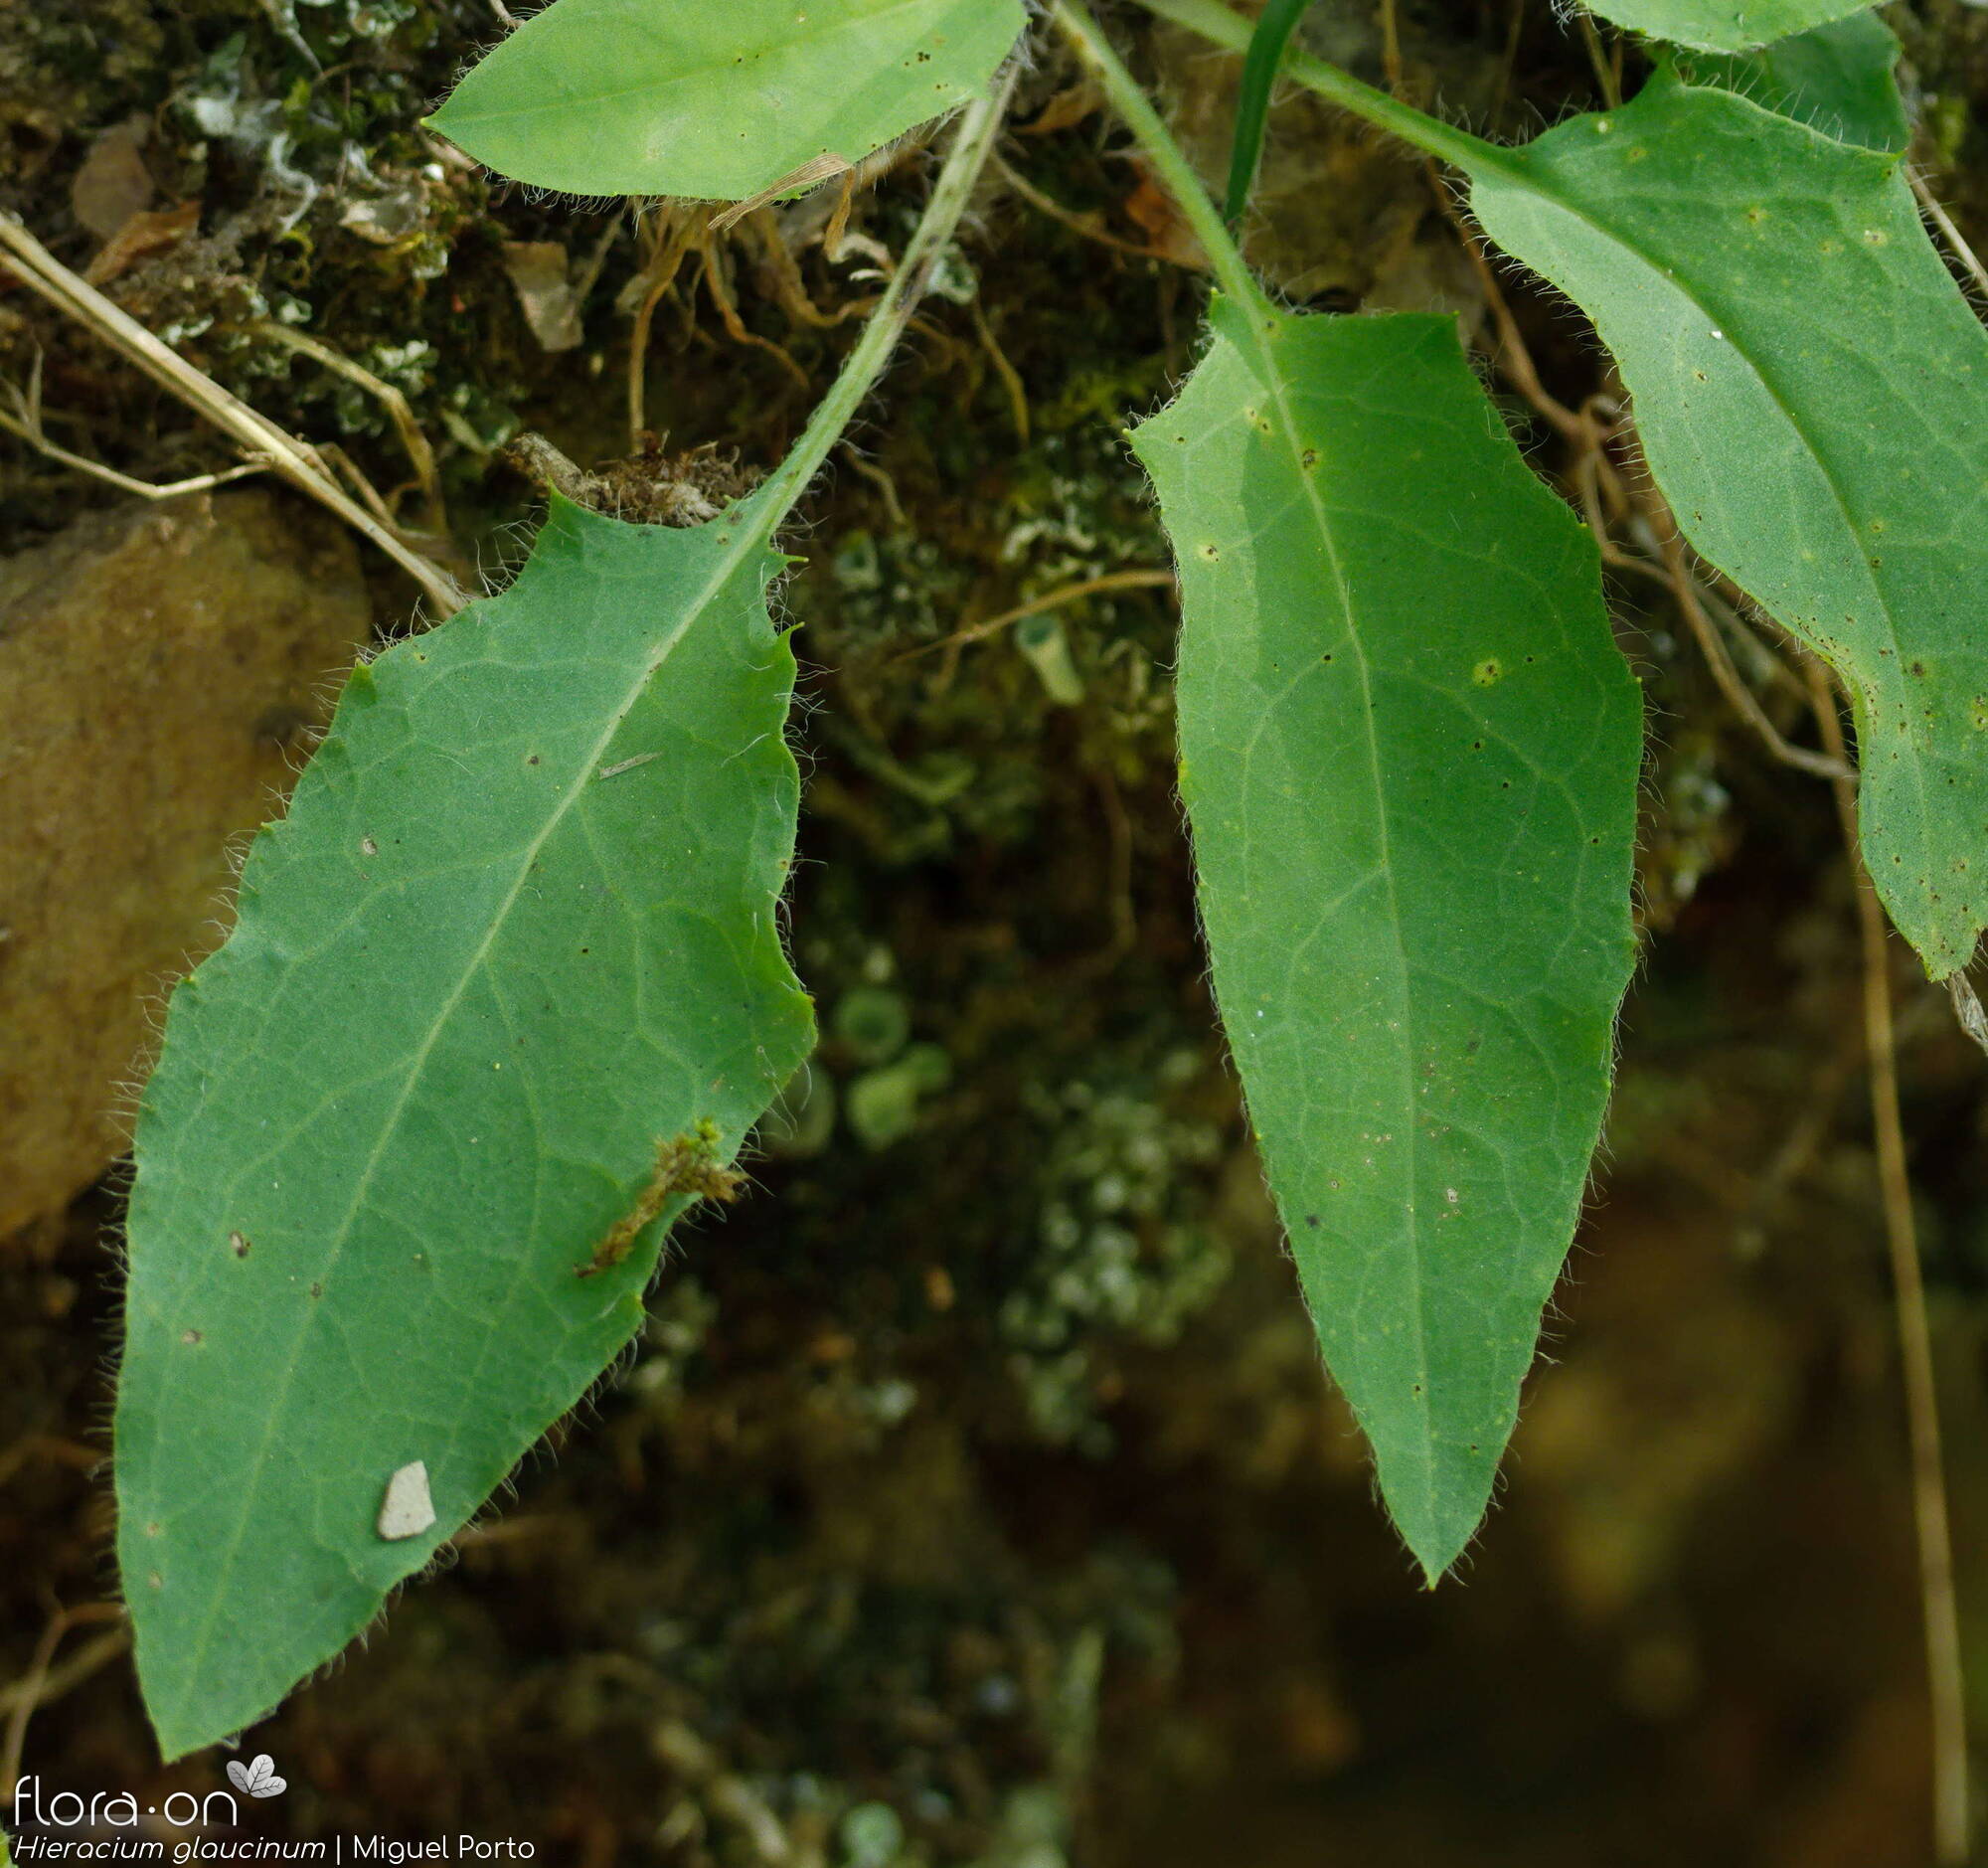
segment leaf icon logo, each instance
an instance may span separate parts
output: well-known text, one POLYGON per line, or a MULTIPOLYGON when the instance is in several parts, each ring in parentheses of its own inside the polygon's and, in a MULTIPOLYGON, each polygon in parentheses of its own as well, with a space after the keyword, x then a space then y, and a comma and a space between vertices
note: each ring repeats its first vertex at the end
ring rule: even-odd
POLYGON ((267 1755, 258 1755, 247 1767, 237 1760, 227 1763, 228 1777, 237 1789, 257 1799, 280 1795, 287 1787, 286 1781, 274 1775, 273 1759, 267 1755))

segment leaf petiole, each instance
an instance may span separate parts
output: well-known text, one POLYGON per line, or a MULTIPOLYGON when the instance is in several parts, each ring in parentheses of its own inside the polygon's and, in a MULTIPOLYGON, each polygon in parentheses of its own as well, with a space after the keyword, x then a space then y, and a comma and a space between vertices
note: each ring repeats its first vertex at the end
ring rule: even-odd
MULTIPOLYGON (((1510 154, 1499 146, 1454 127, 1364 83, 1324 61, 1298 52, 1285 54, 1277 67, 1309 89, 1443 162, 1474 171, 1512 168, 1510 154)), ((1217 0, 1139 0, 1151 12, 1233 51, 1248 54, 1256 31, 1253 23, 1217 0)))
POLYGON ((1012 67, 997 80, 991 95, 975 98, 961 112, 952 143, 921 218, 888 287, 828 392, 818 405, 799 438, 758 495, 769 509, 782 513, 799 498, 888 363, 961 218, 1003 122, 1017 68, 1012 67))
POLYGON ((1056 0, 1052 16, 1100 82, 1111 104, 1157 170, 1207 254, 1222 290, 1242 305, 1271 310, 1242 257, 1232 234, 1185 154, 1080 0, 1056 0))

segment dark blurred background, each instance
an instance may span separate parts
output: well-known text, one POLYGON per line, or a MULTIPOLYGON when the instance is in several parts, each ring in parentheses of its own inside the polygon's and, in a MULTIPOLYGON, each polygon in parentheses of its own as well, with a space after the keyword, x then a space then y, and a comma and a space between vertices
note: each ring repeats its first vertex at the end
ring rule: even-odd
MULTIPOLYGON (((257 1834, 518 1835, 552 1862, 1157 1868, 1216 1862, 1913 1868, 1927 1860, 1927 1733, 1905 1436, 1871 1131, 1852 886, 1827 785, 1774 764, 1727 708, 1655 582, 1610 584, 1652 724, 1639 906, 1647 932, 1601 1167, 1492 1518, 1456 1578, 1425 1594, 1377 1505, 1362 1448, 1318 1367, 1213 1020, 1172 774, 1170 595, 1136 579, 962 640, 1017 605, 1167 559, 1119 425, 1164 398, 1191 362, 1203 281, 1185 231, 1057 48, 1040 35, 1003 156, 882 395, 814 497, 785 610, 803 628, 805 804, 792 946, 824 1019, 808 1089, 762 1138, 752 1197, 674 1240, 636 1352, 369 1640, 248 1738, 290 1782, 257 1834)), ((21 427, 85 458, 152 483, 228 466, 217 435, 0 272, 0 1769, 80 1791, 219 1786, 223 1753, 158 1769, 115 1619, 105 1423, 117 1329, 118 1108, 173 971, 217 937, 231 846, 267 813, 360 644, 408 625, 413 588, 295 496, 257 480, 153 506, 34 450, 21 427)), ((616 203, 548 202, 476 174, 417 122, 501 23, 487 0, 82 0, 0 11, 0 205, 215 378, 299 434, 335 445, 409 527, 442 525, 464 576, 516 563, 535 496, 502 448, 533 428, 582 463, 626 454, 630 334, 666 220, 616 203)), ((829 265, 806 204, 753 219, 694 256, 656 303, 644 384, 650 425, 771 465, 852 339, 864 259, 829 265)), ((1988 1210, 1980 1057, 1901 947, 1893 953, 1906 1127, 1934 1325, 1976 1724, 1988 1710, 1988 1210)), ((1292 301, 1322 309, 1448 308, 1488 346, 1487 287, 1423 166, 1300 96, 1276 111, 1250 254, 1292 301)), ((1589 52, 1542 0, 1401 0, 1404 89, 1512 138, 1597 100, 1589 52)), ((1988 234, 1988 12, 1924 0, 1897 9, 1923 172, 1965 230, 1988 234)), ((1238 64, 1121 6, 1112 26, 1210 174, 1221 166, 1238 64)), ((1513 312, 1547 388, 1569 406, 1610 386, 1576 315, 1507 276, 1513 312)), ((1305 28, 1315 48, 1379 82, 1384 33, 1371 8, 1322 0, 1305 28)), ((857 207, 858 230, 896 252, 914 221, 925 163, 916 147, 857 207)), ((1502 379, 1499 400, 1543 472, 1569 475, 1564 445, 1502 379)))

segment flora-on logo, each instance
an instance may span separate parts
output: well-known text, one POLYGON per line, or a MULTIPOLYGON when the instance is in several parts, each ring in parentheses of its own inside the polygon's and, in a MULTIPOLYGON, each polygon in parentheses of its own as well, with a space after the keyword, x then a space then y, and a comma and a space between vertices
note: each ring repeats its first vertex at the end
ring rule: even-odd
MULTIPOLYGON (((146 1817, 162 1816, 167 1824, 181 1828, 203 1825, 233 1826, 240 1818, 236 1795, 216 1789, 201 1797, 188 1790, 174 1790, 155 1805, 139 1806, 132 1792, 95 1792, 86 1797, 75 1791, 59 1791, 45 1798, 40 1776, 28 1775, 17 1781, 13 1791, 10 1827, 17 1838, 26 1830, 81 1827, 137 1828, 146 1817)), ((17 1862, 30 1859, 25 1841, 14 1850, 17 1862)), ((280 1780, 270 1780, 273 1787, 253 1793, 270 1795, 283 1787, 280 1780)))
POLYGON ((268 1755, 257 1755, 247 1767, 238 1760, 227 1763, 227 1775, 237 1789, 252 1797, 265 1798, 281 1794, 287 1787, 286 1781, 274 1774, 273 1759, 268 1755))

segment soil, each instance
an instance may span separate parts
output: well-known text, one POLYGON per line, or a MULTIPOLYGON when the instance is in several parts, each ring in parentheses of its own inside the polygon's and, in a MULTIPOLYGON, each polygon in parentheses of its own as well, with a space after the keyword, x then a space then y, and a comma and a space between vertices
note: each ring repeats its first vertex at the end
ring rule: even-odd
MULTIPOLYGON (((1732 717, 1651 588, 1611 590, 1653 716, 1641 896, 1650 943, 1628 1007, 1604 1163, 1492 1519, 1458 1579, 1424 1593, 1379 1511, 1359 1443, 1318 1369, 1212 1016, 1172 776, 1171 606, 1160 590, 1122 587, 1057 609, 1068 668, 957 630, 1077 582, 1166 563, 1154 514, 1119 432, 1188 368, 1203 281, 1163 202, 1045 43, 1002 155, 1031 193, 995 179, 852 447, 811 495, 784 600, 806 668, 807 796, 792 921, 795 961, 824 1012, 816 1099, 768 1141, 749 1196, 675 1241, 638 1351, 368 1641, 249 1735, 290 1786, 248 1818, 258 1835, 519 1836, 553 1862, 1199 1868, 1211 1862, 1912 1868, 1927 1859, 1923 1693, 1905 1442, 1862 1062, 1856 921, 1828 789, 1774 764, 1732 717)), ((533 431, 580 467, 712 450, 743 476, 774 463, 853 335, 858 264, 830 267, 801 211, 747 221, 659 300, 644 379, 644 439, 626 416, 632 311, 663 214, 530 198, 451 158, 417 119, 500 26, 485 0, 94 0, 1 13, 0 205, 234 392, 312 441, 336 443, 408 528, 437 528, 465 576, 515 563, 536 493, 505 447, 533 431), (270 332, 301 332, 402 395, 438 465, 424 488, 388 398, 270 332), (517 248, 563 247, 580 342, 548 311, 543 252, 522 294, 517 248)), ((117 1326, 115 1171, 73 1205, 45 1207, 0 1253, 0 1679, 20 1679, 53 1630, 55 1685, 4 1759, 55 1791, 222 1788, 224 1753, 158 1767, 113 1619, 105 1423, 117 1326)), ((1988 1683, 1988 1193, 1979 1057, 1900 950, 1901 1060, 1940 1360, 1970 1660, 1988 1683)), ((1441 306, 1481 328, 1484 288, 1423 169, 1302 100, 1276 114, 1253 257, 1316 309, 1441 306)), ((51 436, 127 474, 162 481, 229 465, 222 440, 0 275, 0 376, 41 385, 51 436)), ((1586 51, 1547 8, 1425 0, 1401 19, 1409 87, 1506 136, 1594 100, 1586 51)), ((1928 0, 1903 17, 1930 174, 1970 235, 1988 228, 1974 101, 1988 92, 1988 15, 1928 0)), ((1124 8, 1114 22, 1210 171, 1236 68, 1124 8)), ((0 435, 0 549, 32 551, 122 496, 0 435)), ((1564 402, 1600 388, 1598 350, 1574 313, 1507 281, 1531 351, 1564 402)), ((923 161, 914 149, 858 204, 858 230, 895 251, 915 218, 923 161)), ((1378 28, 1338 8, 1307 25, 1322 50, 1378 80, 1378 28)), ((411 621, 413 589, 362 547, 372 612, 390 634, 411 621)), ((75 830, 122 872, 100 801, 79 794, 75 830)), ((1499 399, 1548 472, 1556 445, 1501 383, 1499 399)), ((226 831, 189 831, 188 862, 213 861, 226 831)))
POLYGON ((0 562, 0 696, 5 696, 8 814, 0 828, 0 1021, 10 1038, 0 1069, 0 1235, 63 1207, 123 1150, 125 1086, 145 1050, 160 988, 207 954, 225 932, 214 911, 230 882, 232 845, 261 824, 328 713, 330 696, 373 630, 356 545, 337 522, 245 487, 90 513, 51 543, 0 562))

